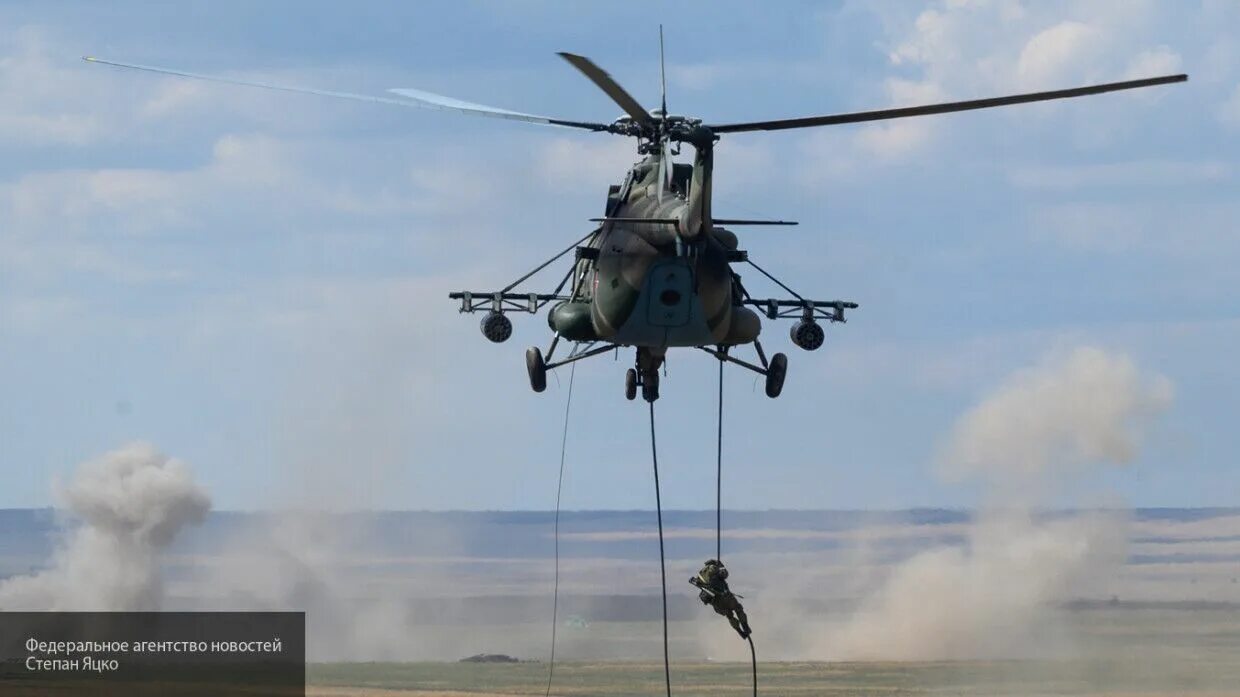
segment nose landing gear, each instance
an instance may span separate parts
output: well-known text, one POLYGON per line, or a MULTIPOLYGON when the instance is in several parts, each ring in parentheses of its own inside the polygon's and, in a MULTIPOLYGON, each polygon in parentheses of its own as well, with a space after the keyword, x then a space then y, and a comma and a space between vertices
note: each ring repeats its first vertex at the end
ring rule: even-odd
POLYGON ((626 371, 625 378, 625 398, 631 401, 636 398, 638 387, 641 388, 643 399, 648 402, 652 402, 658 399, 659 393, 659 376, 656 370, 639 379, 639 372, 635 369, 631 368, 626 371))
POLYGON ((625 395, 627 400, 635 400, 638 386, 640 387, 643 399, 648 402, 656 401, 659 396, 659 378, 658 369, 663 361, 663 357, 646 348, 638 348, 634 367, 627 370, 625 376, 625 395))

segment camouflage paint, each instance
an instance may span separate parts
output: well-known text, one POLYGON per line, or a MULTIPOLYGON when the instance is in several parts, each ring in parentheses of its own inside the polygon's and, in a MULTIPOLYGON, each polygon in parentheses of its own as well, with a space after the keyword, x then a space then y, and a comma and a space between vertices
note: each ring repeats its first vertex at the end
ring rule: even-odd
POLYGON ((651 155, 636 164, 619 193, 622 197, 609 213, 610 217, 679 220, 681 231, 695 225, 695 235, 678 234, 678 225, 607 222, 591 245, 600 250, 586 289, 591 302, 591 318, 598 338, 624 345, 660 347, 749 343, 757 337, 761 324, 750 309, 733 305, 733 284, 725 246, 735 247, 735 235, 722 231, 716 240, 709 218, 709 198, 712 163, 711 145, 697 148, 689 197, 660 180, 657 155, 651 155), (733 314, 744 314, 743 321, 732 323, 733 314))

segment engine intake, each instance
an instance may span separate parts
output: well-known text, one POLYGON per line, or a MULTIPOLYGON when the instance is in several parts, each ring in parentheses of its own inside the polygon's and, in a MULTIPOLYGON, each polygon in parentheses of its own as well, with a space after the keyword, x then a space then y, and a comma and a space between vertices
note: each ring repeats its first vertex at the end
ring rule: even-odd
POLYGON ((800 320, 793 325, 790 330, 790 337, 793 343, 802 349, 808 351, 814 351, 821 347, 825 340, 825 332, 821 325, 812 320, 800 320))
POLYGON ((497 343, 501 343, 509 339, 512 333, 512 323, 504 314, 492 311, 487 313, 481 321, 480 326, 482 332, 485 337, 492 342, 497 343))

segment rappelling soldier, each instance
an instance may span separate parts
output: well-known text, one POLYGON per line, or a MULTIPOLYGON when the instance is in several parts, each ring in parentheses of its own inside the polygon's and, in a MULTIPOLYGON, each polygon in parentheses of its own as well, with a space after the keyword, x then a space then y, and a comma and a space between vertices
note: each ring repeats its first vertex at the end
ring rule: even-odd
POLYGON ((733 628, 743 639, 748 639, 751 633, 746 614, 737 596, 730 591, 727 583, 728 571, 718 559, 708 559, 697 576, 688 579, 690 583, 700 589, 699 598, 705 604, 711 605, 715 612, 726 617, 733 628))

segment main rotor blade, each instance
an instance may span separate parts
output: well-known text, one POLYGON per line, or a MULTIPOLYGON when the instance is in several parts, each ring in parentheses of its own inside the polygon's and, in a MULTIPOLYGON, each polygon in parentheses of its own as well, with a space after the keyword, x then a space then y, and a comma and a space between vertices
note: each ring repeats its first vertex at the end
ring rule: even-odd
POLYGON ((287 92, 306 94, 358 101, 396 105, 405 107, 434 109, 557 126, 578 128, 595 131, 607 130, 607 124, 563 120, 488 107, 415 90, 392 90, 407 98, 396 98, 292 86, 197 73, 162 67, 124 63, 87 56, 82 58, 87 62, 206 81, 287 92))
POLYGON ((667 140, 665 138, 660 140, 660 148, 658 168, 659 185, 657 197, 658 203, 662 203, 665 191, 668 187, 669 179, 674 171, 672 164, 667 140))
POLYGON ((1180 74, 1057 90, 911 107, 768 121, 713 125, 708 127, 715 133, 780 130, 883 120, 972 110, 1041 101, 1078 97, 1186 81, 1189 77, 1185 74, 1180 74))
POLYGON ((666 165, 666 156, 667 152, 665 147, 661 141, 658 168, 658 178, 657 203, 662 204, 666 181, 665 167, 666 165))
POLYGON ((636 122, 644 127, 654 128, 655 124, 649 113, 607 73, 589 59, 579 55, 563 52, 559 52, 560 56, 575 67, 600 88, 636 122))
POLYGON ((773 220, 735 219, 717 218, 712 218, 712 223, 719 225, 725 225, 766 226, 794 226, 800 224, 795 221, 773 220))
POLYGON ((449 111, 471 115, 521 121, 525 122, 586 129, 596 131, 608 130, 607 124, 573 121, 508 110, 470 102, 411 88, 394 88, 387 90, 413 101, 415 106, 420 106, 430 109, 449 111))

